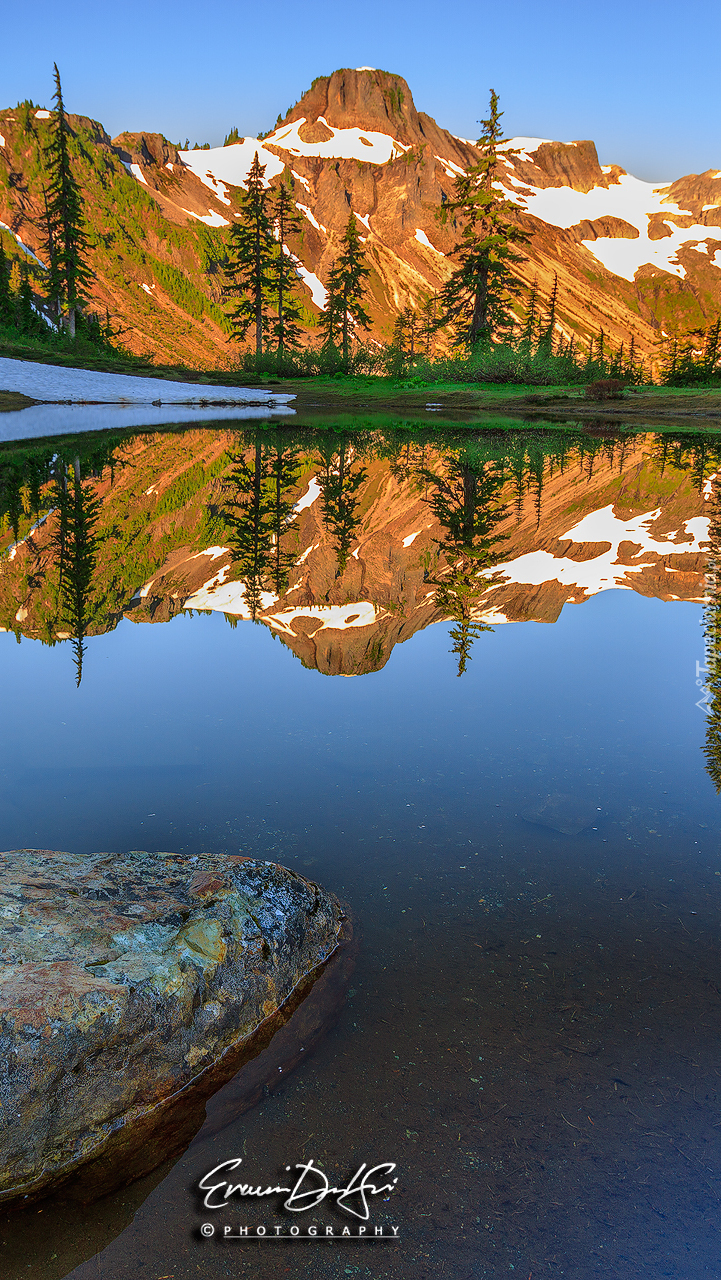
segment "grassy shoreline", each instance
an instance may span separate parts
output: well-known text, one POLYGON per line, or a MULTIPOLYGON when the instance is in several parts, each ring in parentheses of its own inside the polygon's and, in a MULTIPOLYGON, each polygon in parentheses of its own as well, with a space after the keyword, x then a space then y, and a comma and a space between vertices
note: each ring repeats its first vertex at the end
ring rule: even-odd
MULTIPOLYGON (((640 422, 647 418, 707 420, 711 426, 721 422, 721 389, 655 386, 631 387, 619 398, 596 402, 585 397, 583 386, 525 386, 516 384, 427 382, 374 376, 291 379, 225 370, 208 371, 175 366, 151 365, 109 356, 78 358, 66 352, 0 347, 0 355, 38 363, 202 385, 260 388, 295 395, 293 403, 297 418, 328 414, 355 415, 377 412, 395 414, 420 413, 423 420, 459 420, 475 414, 520 418, 531 423, 537 420, 603 422, 640 422)), ((0 388, 0 412, 27 407, 37 401, 0 388)))

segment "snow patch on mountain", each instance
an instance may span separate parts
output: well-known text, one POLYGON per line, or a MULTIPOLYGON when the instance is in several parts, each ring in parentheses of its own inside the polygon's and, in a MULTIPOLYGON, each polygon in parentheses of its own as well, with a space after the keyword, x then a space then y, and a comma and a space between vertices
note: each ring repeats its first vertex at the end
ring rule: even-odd
POLYGON ((304 142, 300 136, 300 130, 306 122, 306 118, 301 118, 289 125, 283 125, 265 139, 265 143, 289 151, 294 155, 324 158, 352 159, 377 164, 385 164, 410 149, 386 134, 354 128, 334 129, 322 116, 317 120, 331 132, 332 138, 319 142, 304 142))
POLYGON ((221 216, 218 212, 212 211, 205 215, 198 214, 186 209, 182 210, 192 217, 202 221, 212 227, 226 227, 231 225, 229 221, 221 216))
POLYGON ((320 224, 318 222, 309 207, 304 205, 300 202, 296 202, 296 207, 300 210, 316 229, 324 234, 327 234, 326 228, 320 224))
POLYGON ((15 232, 4 222, 0 221, 0 228, 9 232, 16 241, 19 247, 40 266, 44 270, 49 269, 22 240, 20 236, 15 232))
POLYGON ((241 142, 224 147, 205 150, 179 152, 181 160, 204 184, 210 188, 222 203, 229 205, 226 186, 244 187, 256 151, 261 166, 265 166, 264 185, 268 186, 273 178, 283 172, 285 165, 278 157, 265 149, 261 142, 253 138, 246 138, 241 142))
POLYGON ((138 181, 147 186, 148 184, 139 164, 135 163, 132 163, 127 166, 132 175, 135 176, 138 181))
POLYGON ((698 223, 686 228, 677 227, 670 215, 689 214, 666 196, 669 184, 655 184, 642 181, 625 173, 609 187, 596 187, 588 192, 579 192, 568 186, 541 188, 530 187, 521 198, 527 211, 548 224, 562 228, 568 228, 584 220, 592 221, 605 216, 614 216, 627 222, 639 230, 638 238, 605 237, 581 242, 612 273, 632 282, 640 266, 649 264, 683 279, 687 273, 677 259, 678 250, 689 243, 715 238, 713 229, 698 223), (654 214, 669 215, 664 221, 671 234, 659 240, 649 239, 649 220, 654 214))
POLYGON ((425 231, 419 228, 417 228, 415 232, 415 239, 424 246, 440 256, 446 256, 443 252, 437 249, 430 241, 425 231))

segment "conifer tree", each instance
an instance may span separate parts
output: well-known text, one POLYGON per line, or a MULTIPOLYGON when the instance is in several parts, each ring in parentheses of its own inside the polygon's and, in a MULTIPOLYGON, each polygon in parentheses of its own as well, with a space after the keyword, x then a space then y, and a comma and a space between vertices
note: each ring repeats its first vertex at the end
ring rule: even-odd
POLYGON ((82 299, 83 288, 90 279, 90 272, 86 264, 87 238, 84 228, 83 205, 81 189, 72 172, 69 144, 71 133, 66 116, 59 73, 56 63, 54 69, 55 80, 54 109, 50 124, 50 142, 46 152, 48 179, 46 202, 47 232, 49 255, 47 288, 49 297, 56 306, 59 318, 62 312, 67 330, 72 338, 75 334, 75 312, 82 299))
POLYGON ((273 203, 272 212, 277 238, 277 253, 270 271, 271 283, 278 316, 272 328, 276 339, 278 356, 281 361, 286 351, 296 349, 299 345, 301 330, 297 322, 300 317, 300 308, 296 297, 298 274, 294 259, 287 250, 288 235, 300 233, 302 227, 301 220, 286 184, 281 182, 273 203))
POLYGON ((241 199, 241 210, 230 231, 230 254, 226 269, 226 295, 236 299, 229 313, 234 335, 239 338, 244 338, 250 327, 254 326, 256 356, 263 354, 265 321, 272 285, 272 268, 276 250, 269 205, 270 195, 263 182, 266 166, 261 166, 256 150, 246 182, 246 189, 241 199))
POLYGON ((421 309, 421 321, 420 332, 424 340, 426 359, 430 356, 432 339, 438 328, 438 296, 436 292, 425 300, 421 309))
POLYGON ((558 290, 558 276, 554 273, 554 281, 544 325, 539 339, 538 350, 548 356, 553 355, 554 336, 556 320, 556 314, 558 290))
POLYGON ((15 317, 15 308, 13 294, 11 286, 11 265, 6 256, 2 241, 0 238, 0 324, 12 324, 15 317))
POLYGON ((352 325, 366 330, 370 328, 370 318, 363 304, 367 291, 366 281, 370 274, 360 240, 355 216, 351 212, 342 243, 341 251, 330 271, 327 288, 328 300, 324 315, 321 319, 320 327, 325 336, 324 347, 327 351, 340 344, 344 372, 349 373, 352 325))
POLYGON ((458 344, 473 350, 512 329, 514 323, 510 303, 520 287, 512 273, 513 267, 523 259, 512 246, 524 244, 529 238, 514 219, 521 207, 509 199, 505 191, 496 184, 499 166, 498 150, 503 141, 497 93, 491 90, 489 117, 482 122, 483 131, 478 141, 481 157, 478 163, 456 178, 454 198, 441 206, 437 214, 442 223, 460 218, 463 226, 460 240, 452 251, 458 265, 441 292, 442 322, 454 327, 458 344))
POLYGON ((520 339, 522 347, 527 354, 531 353, 537 336, 538 316, 538 278, 535 274, 529 293, 528 305, 520 339))

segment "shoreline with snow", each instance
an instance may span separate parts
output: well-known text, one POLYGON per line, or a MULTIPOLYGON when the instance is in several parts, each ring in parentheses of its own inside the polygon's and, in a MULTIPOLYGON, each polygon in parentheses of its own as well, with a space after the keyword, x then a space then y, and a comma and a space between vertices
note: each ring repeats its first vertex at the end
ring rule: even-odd
MULTIPOLYGON (((0 357, 0 390, 24 395, 44 405, 78 405, 219 406, 262 406, 283 410, 294 397, 293 393, 280 393, 253 388, 191 383, 135 375, 102 372, 0 357)), ((17 411, 29 413, 31 408, 17 411)))

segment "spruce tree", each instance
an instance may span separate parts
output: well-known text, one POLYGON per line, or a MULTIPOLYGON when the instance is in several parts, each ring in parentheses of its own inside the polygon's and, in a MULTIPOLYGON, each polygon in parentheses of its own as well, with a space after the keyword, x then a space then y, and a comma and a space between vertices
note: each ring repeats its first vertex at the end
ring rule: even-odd
POLYGON ((328 300, 325 313, 320 323, 320 327, 325 336, 324 349, 334 348, 340 343, 344 371, 348 374, 350 367, 350 352, 352 325, 366 330, 370 328, 370 318, 363 304, 367 291, 366 281, 371 274, 360 241, 355 215, 351 213, 343 239, 341 251, 330 271, 327 288, 328 300))
POLYGON ((298 234, 302 228, 301 220, 286 184, 281 182, 272 206, 272 214, 277 236, 277 250, 270 274, 277 315, 273 328, 278 359, 282 361, 286 351, 298 348, 301 330, 297 322, 300 317, 300 308, 296 297, 298 274, 295 262, 286 247, 289 234, 298 234))
POLYGON ((267 308, 273 284, 272 271, 276 250, 269 204, 270 195, 263 182, 266 167, 260 165, 257 150, 247 177, 246 189, 242 196, 240 212, 230 231, 230 254, 226 269, 226 295, 236 299, 229 313, 234 335, 242 340, 250 327, 254 325, 256 356, 262 356, 267 308))
POLYGON ((82 290, 92 276, 85 262, 88 244, 84 228, 83 205, 81 189, 72 172, 69 144, 71 133, 66 116, 59 72, 55 63, 55 105, 50 124, 50 142, 45 156, 48 175, 46 207, 47 224, 46 233, 49 256, 47 285, 49 297, 56 307, 59 315, 63 314, 66 327, 71 337, 75 336, 75 312, 82 298, 82 290))
POLYGON ((538 351, 548 356, 553 354, 554 337, 556 321, 556 314, 558 290, 558 276, 554 273, 554 280, 545 321, 539 338, 538 351))
POLYGON ((430 357, 432 340, 438 328, 438 295, 435 293, 426 298, 421 309, 421 319, 420 332, 424 340, 426 358, 430 357))
POLYGON ((500 164, 498 150, 503 141, 497 93, 491 90, 489 117, 482 121, 483 131, 478 141, 481 157, 478 163, 456 178, 454 198, 442 205, 437 214, 441 222, 461 220, 463 228, 460 240, 452 251, 458 265, 441 292, 442 322, 454 328, 458 345, 468 347, 472 351, 501 337, 511 329, 514 323, 510 303, 520 287, 512 273, 514 266, 523 259, 512 246, 524 244, 528 238, 515 219, 522 207, 508 199, 505 191, 496 184, 500 164))
POLYGON ((11 286, 11 265, 6 256, 2 242, 0 238, 0 323, 7 325, 14 323, 15 313, 15 302, 11 286))
POLYGON ((538 278, 535 274, 529 293, 528 304, 520 339, 522 349, 528 355, 532 354, 537 335, 538 319, 538 278))

